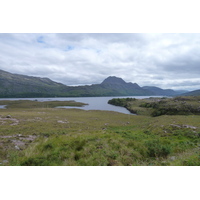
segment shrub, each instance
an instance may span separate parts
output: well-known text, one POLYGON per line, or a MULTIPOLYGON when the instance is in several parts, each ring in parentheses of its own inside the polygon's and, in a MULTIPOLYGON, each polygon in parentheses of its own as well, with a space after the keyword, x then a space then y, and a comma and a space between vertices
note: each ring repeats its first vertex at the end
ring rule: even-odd
POLYGON ((171 152, 171 148, 169 144, 164 144, 166 143, 159 141, 161 140, 150 140, 152 141, 147 141, 146 144, 147 148, 147 152, 148 156, 153 157, 167 157, 171 152))

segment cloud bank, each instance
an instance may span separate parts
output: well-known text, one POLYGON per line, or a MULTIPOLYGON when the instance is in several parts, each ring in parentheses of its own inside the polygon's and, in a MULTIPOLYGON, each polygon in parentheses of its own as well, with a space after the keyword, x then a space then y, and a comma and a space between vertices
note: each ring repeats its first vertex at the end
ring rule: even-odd
POLYGON ((14 73, 42 77, 47 77, 55 81, 63 83, 67 85, 80 85, 101 83, 106 78, 111 75, 121 77, 127 82, 137 83, 141 86, 157 86, 162 88, 183 89, 191 90, 200 89, 200 34, 152 34, 148 33, 142 34, 137 33, 133 34, 129 33, 125 34, 104 33, 94 34, 79 33, 57 34, 4 34, 0 33, 0 69, 14 73))

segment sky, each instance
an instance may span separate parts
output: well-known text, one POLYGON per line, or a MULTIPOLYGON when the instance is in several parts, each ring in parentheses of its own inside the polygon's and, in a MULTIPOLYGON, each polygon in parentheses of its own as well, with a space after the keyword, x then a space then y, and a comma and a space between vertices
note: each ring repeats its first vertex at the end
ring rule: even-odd
POLYGON ((95 33, 59 33, 61 34, 53 33, 48 34, 42 33, 9 33, 0 33, 0 69, 13 73, 21 74, 40 77, 48 77, 54 81, 69 85, 80 85, 99 84, 109 76, 115 76, 123 78, 127 82, 137 83, 141 86, 157 86, 165 89, 169 88, 177 90, 181 89, 188 90, 200 89, 200 34, 185 33, 181 34, 175 33, 168 33, 164 34, 160 33, 95 33))

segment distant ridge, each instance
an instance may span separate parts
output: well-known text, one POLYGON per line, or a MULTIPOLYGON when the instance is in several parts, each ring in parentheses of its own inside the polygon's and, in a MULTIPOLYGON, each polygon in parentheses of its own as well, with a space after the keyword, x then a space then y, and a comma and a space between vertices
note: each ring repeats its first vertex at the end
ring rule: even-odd
POLYGON ((155 87, 141 87, 136 83, 127 83, 121 78, 113 76, 110 76, 103 81, 103 82, 99 84, 95 84, 88 86, 89 85, 83 86, 67 86, 63 84, 59 83, 53 81, 48 78, 43 78, 28 76, 24 75, 14 74, 1 70, 0 71, 0 97, 8 98, 17 97, 15 98, 26 97, 26 98, 31 97, 35 98, 38 97, 82 97, 105 96, 147 96, 160 95, 164 96, 170 95, 174 95, 176 92, 172 90, 163 90, 159 88, 155 87))
POLYGON ((184 96, 200 96, 200 90, 196 90, 189 92, 181 94, 184 96))
POLYGON ((24 75, 14 74, 1 70, 0 71, 0 97, 41 97, 52 96, 52 94, 60 94, 65 90, 67 86, 64 85, 53 81, 48 78, 43 78, 28 76, 24 75))
POLYGON ((171 89, 162 89, 158 87, 152 86, 144 86, 141 88, 146 89, 153 92, 155 95, 171 96, 175 96, 183 93, 187 91, 175 91, 171 89))

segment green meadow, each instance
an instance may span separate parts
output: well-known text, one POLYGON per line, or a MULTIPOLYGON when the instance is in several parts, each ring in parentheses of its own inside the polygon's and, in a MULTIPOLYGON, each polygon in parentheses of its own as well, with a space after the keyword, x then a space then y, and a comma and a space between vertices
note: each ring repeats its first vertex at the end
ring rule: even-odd
POLYGON ((190 104, 192 108, 198 109, 200 105, 199 99, 188 100, 182 99, 173 99, 174 103, 162 98, 163 102, 156 106, 152 104, 161 100, 159 99, 141 100, 125 99, 120 106, 128 107, 129 110, 135 111, 138 115, 131 115, 108 111, 87 111, 79 109, 71 109, 55 108, 58 106, 82 106, 83 104, 75 102, 61 102, 57 101, 51 102, 23 101, 1 101, 0 105, 7 105, 7 109, 0 109, 0 165, 3 166, 200 166, 200 117, 199 112, 191 112, 182 111, 180 105, 187 107, 190 104), (167 104, 169 108, 177 107, 178 111, 167 109, 167 104))

